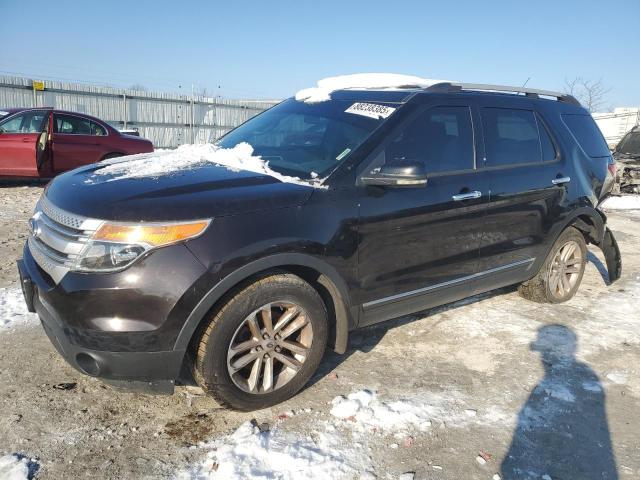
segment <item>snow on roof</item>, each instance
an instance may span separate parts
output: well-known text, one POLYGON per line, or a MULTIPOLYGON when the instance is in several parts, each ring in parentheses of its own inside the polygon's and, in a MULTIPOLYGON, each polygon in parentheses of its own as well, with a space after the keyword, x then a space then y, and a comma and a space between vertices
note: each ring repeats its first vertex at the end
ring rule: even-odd
POLYGON ((411 87, 418 88, 426 88, 435 84, 450 81, 446 80, 427 79, 415 76, 389 73, 360 73, 356 74, 346 75, 326 78, 318 81, 316 87, 307 88, 297 92, 295 96, 296 100, 308 103, 316 103, 329 100, 331 99, 331 93, 337 90, 350 89, 382 89, 405 88, 411 87))
POLYGON ((115 158, 98 163, 99 168, 95 170, 89 179, 85 183, 97 183, 100 176, 111 176, 104 181, 110 181, 131 178, 161 177, 208 164, 223 166, 234 171, 244 170, 269 175, 283 182, 300 184, 305 186, 320 187, 321 179, 303 180, 297 177, 286 176, 270 169, 268 163, 259 156, 253 156, 253 147, 245 141, 232 148, 222 148, 213 144, 195 144, 183 145, 174 150, 157 151, 149 154, 141 154, 115 158))

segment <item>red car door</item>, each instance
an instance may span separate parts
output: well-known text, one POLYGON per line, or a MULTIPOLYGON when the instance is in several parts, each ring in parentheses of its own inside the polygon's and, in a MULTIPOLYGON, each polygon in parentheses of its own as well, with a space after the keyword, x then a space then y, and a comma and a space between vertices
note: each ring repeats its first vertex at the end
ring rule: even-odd
POLYGON ((78 115, 53 112, 52 159, 54 171, 59 173, 101 160, 105 153, 105 142, 108 132, 103 126, 91 120, 78 115))
POLYGON ((35 177, 40 176, 39 163, 43 163, 46 153, 47 129, 48 125, 49 111, 45 110, 28 110, 5 118, 0 124, 0 176, 35 177))

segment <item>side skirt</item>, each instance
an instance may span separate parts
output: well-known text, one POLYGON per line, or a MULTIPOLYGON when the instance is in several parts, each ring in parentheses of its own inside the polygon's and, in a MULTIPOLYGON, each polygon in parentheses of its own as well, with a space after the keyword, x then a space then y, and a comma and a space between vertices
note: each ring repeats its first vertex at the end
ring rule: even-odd
POLYGON ((530 258, 450 281, 376 300, 363 304, 360 327, 399 317, 463 299, 473 295, 524 281, 531 276, 531 267, 535 262, 535 258, 530 258))

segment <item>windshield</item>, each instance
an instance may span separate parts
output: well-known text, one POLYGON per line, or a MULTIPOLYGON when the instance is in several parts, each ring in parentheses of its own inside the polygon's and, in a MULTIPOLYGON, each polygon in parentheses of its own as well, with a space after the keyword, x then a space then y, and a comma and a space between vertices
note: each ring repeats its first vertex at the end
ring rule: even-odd
POLYGON ((616 149, 619 153, 640 155, 640 131, 629 133, 624 137, 616 149))
MULTIPOLYGON (((220 139, 217 144, 224 148, 232 148, 242 142, 249 143, 254 149, 254 155, 259 155, 266 161, 271 169, 283 174, 308 179, 327 176, 359 146, 384 120, 379 118, 370 118, 371 111, 363 112, 355 108, 358 113, 349 113, 344 111, 355 105, 353 101, 335 100, 312 104, 289 99, 248 121, 220 139)), ((366 105, 373 109, 380 108, 384 115, 388 117, 396 107, 385 103, 367 104, 357 103, 359 106, 366 105)))

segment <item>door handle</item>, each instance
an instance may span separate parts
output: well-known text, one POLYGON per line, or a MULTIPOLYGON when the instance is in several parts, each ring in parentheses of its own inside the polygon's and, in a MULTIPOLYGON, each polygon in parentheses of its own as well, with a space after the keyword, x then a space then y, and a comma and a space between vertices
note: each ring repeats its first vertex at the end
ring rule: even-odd
POLYGON ((452 196, 453 201, 461 201, 471 199, 476 199, 481 197, 482 195, 480 191, 472 191, 470 192, 457 194, 452 196))
POLYGON ((561 185, 567 183, 568 183, 571 181, 570 177, 560 177, 552 180, 552 184, 557 185, 561 185))
POLYGON ((27 143, 31 142, 31 139, 29 138, 24 138, 23 137, 22 142, 27 143))

